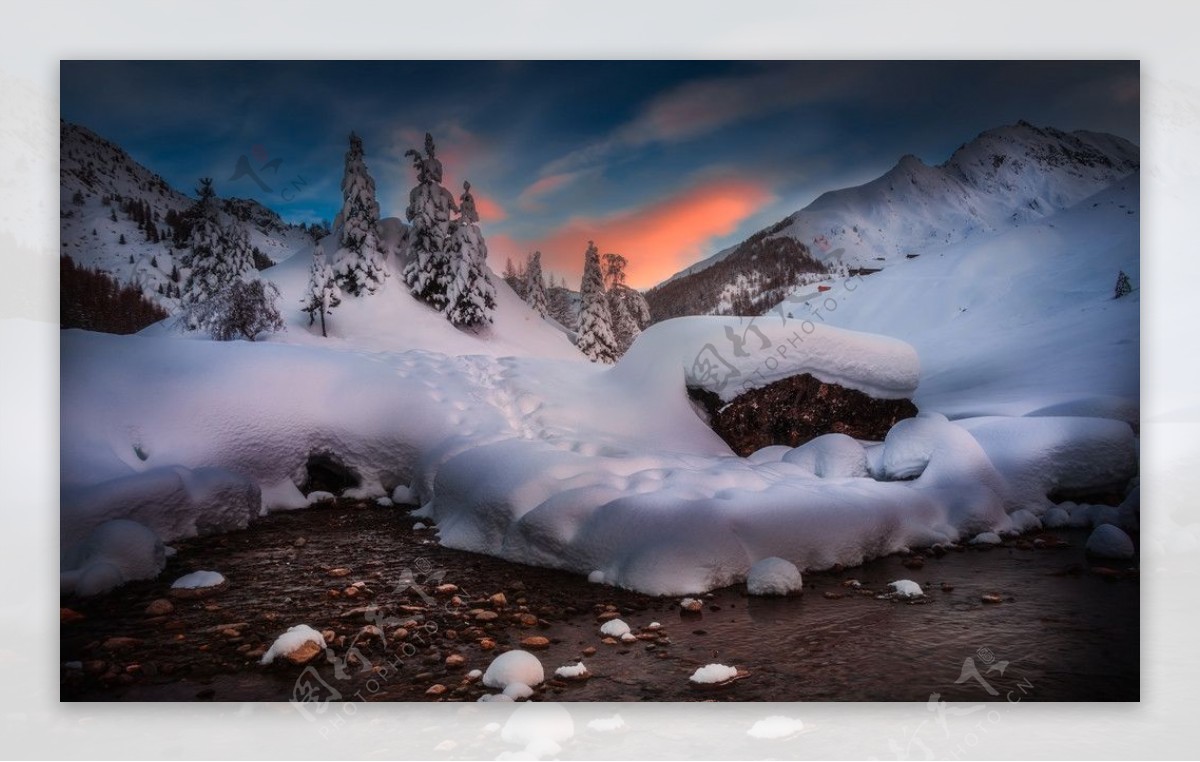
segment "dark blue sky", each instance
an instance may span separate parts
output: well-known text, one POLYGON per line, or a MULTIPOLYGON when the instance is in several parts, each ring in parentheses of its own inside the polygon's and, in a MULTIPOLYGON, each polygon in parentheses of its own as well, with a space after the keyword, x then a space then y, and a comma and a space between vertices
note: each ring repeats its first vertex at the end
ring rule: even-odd
POLYGON ((190 192, 200 176, 212 176, 220 195, 255 198, 295 221, 331 219, 341 205, 339 186, 348 132, 362 135, 384 216, 402 216, 414 175, 403 151, 419 146, 426 130, 434 134, 453 192, 468 178, 479 201, 495 270, 506 256, 541 247, 550 269, 577 279, 587 238, 630 258, 633 284, 645 287, 804 206, 822 192, 874 179, 907 152, 935 165, 982 130, 1023 119, 1042 126, 1108 131, 1139 143, 1139 73, 1135 62, 63 62, 61 70, 61 115, 114 141, 173 185, 190 192), (277 159, 276 169, 261 172, 266 192, 248 176, 231 179, 243 154, 255 168, 277 159))

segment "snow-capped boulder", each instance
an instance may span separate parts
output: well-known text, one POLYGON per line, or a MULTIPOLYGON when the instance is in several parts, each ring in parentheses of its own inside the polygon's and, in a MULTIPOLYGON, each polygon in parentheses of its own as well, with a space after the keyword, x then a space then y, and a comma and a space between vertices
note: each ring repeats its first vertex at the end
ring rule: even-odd
POLYGON ((306 624, 291 626, 285 633, 279 635, 262 657, 260 663, 264 665, 272 664, 277 658, 282 658, 295 665, 302 665, 308 663, 325 650, 326 645, 323 635, 318 631, 306 624))
POLYGON ((746 583, 749 594, 760 596, 782 596, 800 592, 803 588, 801 574, 795 564, 779 557, 768 557, 757 562, 750 568, 746 583))
POLYGON ((531 687, 541 684, 544 680, 544 668, 536 656, 524 650, 513 650, 500 655, 493 660, 482 676, 482 683, 486 686, 503 690, 513 683, 531 687))

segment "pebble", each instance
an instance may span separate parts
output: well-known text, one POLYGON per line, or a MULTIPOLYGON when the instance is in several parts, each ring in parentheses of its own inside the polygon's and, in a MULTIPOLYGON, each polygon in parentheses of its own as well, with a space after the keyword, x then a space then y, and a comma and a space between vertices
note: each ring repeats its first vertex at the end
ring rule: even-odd
POLYGON ((351 573, 350 569, 342 567, 338 567, 331 569, 327 572, 329 576, 336 577, 343 577, 347 576, 351 573))
POLYGON ((490 604, 495 608, 499 609, 507 607, 507 599, 503 591, 492 595, 489 599, 490 604))
POLYGON ((439 696, 443 694, 447 691, 447 687, 442 684, 433 684, 424 692, 428 695, 439 696))
POLYGON ((175 606, 170 600, 163 598, 152 600, 145 609, 145 613, 150 616, 162 616, 172 614, 175 610, 175 606))
POLYGON ((434 588, 435 595, 442 596, 452 596, 460 590, 457 585, 450 583, 443 583, 434 588))
POLYGON ((829 599, 840 599, 844 597, 843 594, 831 591, 825 591, 823 594, 824 598, 829 599))
POLYGON ((581 654, 588 657, 593 656, 598 650, 593 646, 589 646, 582 649, 581 654))
POLYGON ((601 642, 606 645, 617 645, 618 641, 616 639, 609 637, 604 637, 601 642))
POLYGON ((476 621, 489 622, 498 619, 499 614, 494 611, 481 611, 473 617, 476 621))
POLYGON ((523 648, 538 650, 548 648, 550 644, 550 642, 548 638, 541 636, 531 636, 522 639, 520 643, 523 648))
POLYGON ((324 648, 313 641, 309 640, 303 642, 296 648, 290 652, 284 654, 284 658, 289 662, 297 666, 302 666, 313 660, 317 656, 324 652, 324 648))
POLYGON ((448 668, 458 668, 463 666, 467 660, 462 654, 451 654, 445 658, 445 663, 448 668))
POLYGON ((302 547, 306 545, 307 541, 304 537, 299 537, 293 541, 293 546, 299 548, 297 547, 302 547))
POLYGON ((102 645, 103 649, 109 651, 119 651, 133 648, 143 643, 140 639, 129 637, 114 636, 105 640, 102 645))
POLYGON ((981 601, 986 604, 998 604, 1002 603, 1002 596, 995 594, 983 594, 981 597, 981 601))
POLYGON ((489 638, 484 638, 479 641, 479 645, 481 649, 487 651, 492 650, 496 648, 496 640, 489 638))

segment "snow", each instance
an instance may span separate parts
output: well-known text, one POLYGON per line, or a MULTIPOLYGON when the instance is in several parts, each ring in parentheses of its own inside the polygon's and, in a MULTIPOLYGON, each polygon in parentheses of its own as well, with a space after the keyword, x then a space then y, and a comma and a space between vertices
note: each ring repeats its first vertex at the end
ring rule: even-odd
POLYGON ((903 579, 895 581, 889 583, 889 587, 893 590, 892 595, 902 598, 915 598, 922 597, 924 593, 920 585, 912 580, 903 579))
POLYGON ((749 594, 763 596, 780 596, 800 592, 803 586, 800 571, 793 563, 777 557, 768 557, 757 562, 750 568, 747 578, 747 587, 749 594))
POLYGON ((588 574, 588 583, 602 584, 605 580, 603 571, 598 570, 594 570, 588 574))
POLYGON ((810 373, 820 381, 842 385, 882 399, 912 398, 920 379, 920 362, 912 346, 887 336, 848 331, 807 321, 786 321, 773 316, 754 318, 703 316, 671 319, 644 330, 618 364, 617 373, 626 378, 652 384, 678 384, 681 375, 689 386, 711 391, 727 402, 742 393, 797 374, 810 373))
POLYGON ((482 677, 484 671, 477 669, 473 669, 467 673, 467 677, 471 679, 478 679, 482 677))
POLYGON ((82 542, 64 551, 60 561, 62 568, 61 583, 62 593, 88 596, 103 593, 130 581, 156 578, 166 565, 166 555, 163 543, 154 532, 137 522, 125 519, 109 520, 93 529, 82 542))
POLYGON ((796 448, 789 450, 782 455, 781 461, 798 466, 822 478, 854 478, 871 476, 866 451, 860 442, 844 434, 834 433, 818 437, 796 448))
POLYGON ((276 657, 285 656, 294 651, 305 643, 310 641, 325 649, 325 641, 323 635, 318 631, 306 624, 299 624, 291 627, 284 633, 277 637, 270 647, 263 655, 260 664, 267 665, 273 663, 276 657))
POLYGON ((521 650, 513 650, 500 655, 493 660, 483 675, 482 680, 484 685, 493 688, 504 689, 514 683, 526 686, 535 686, 544 682, 544 672, 541 662, 531 653, 521 650))
POLYGON ((600 628, 600 633, 606 637, 620 638, 630 633, 631 629, 628 624, 620 619, 613 619, 604 622, 600 628))
POLYGON ((697 669, 689 678, 691 682, 699 684, 713 684, 722 683, 732 679, 737 676, 737 669, 732 667, 716 663, 712 663, 697 669))
POLYGON ((225 577, 218 572, 202 570, 190 573, 181 577, 174 581, 171 587, 174 589, 196 589, 214 587, 221 585, 225 582, 225 577))
POLYGON ((997 534, 993 532, 983 532, 978 534, 969 540, 968 544, 973 545, 1000 545, 1002 541, 1001 537, 997 534))
POLYGON ((1132 559, 1136 551, 1132 539, 1120 528, 1111 524, 1101 524, 1094 529, 1087 541, 1085 547, 1086 552, 1097 557, 1120 560, 1132 559))
POLYGON ((502 694, 514 700, 524 699, 533 695, 533 689, 524 683, 518 682, 509 682, 503 689, 502 694))
POLYGON ((588 670, 582 662, 575 664, 558 667, 555 671, 555 676, 571 679, 578 678, 588 674, 588 670))

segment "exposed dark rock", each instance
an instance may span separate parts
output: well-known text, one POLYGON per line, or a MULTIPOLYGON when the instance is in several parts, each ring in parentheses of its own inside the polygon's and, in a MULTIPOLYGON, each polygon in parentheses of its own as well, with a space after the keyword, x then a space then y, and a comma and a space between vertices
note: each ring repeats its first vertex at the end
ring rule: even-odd
POLYGON ((881 440, 897 421, 917 415, 917 407, 909 400, 876 399, 862 392, 833 384, 825 384, 808 373, 790 377, 744 393, 725 404, 712 392, 695 388, 688 388, 689 396, 701 404, 708 413, 709 425, 739 455, 744 457, 768 445, 798 446, 823 434, 842 433, 858 439, 881 440))

